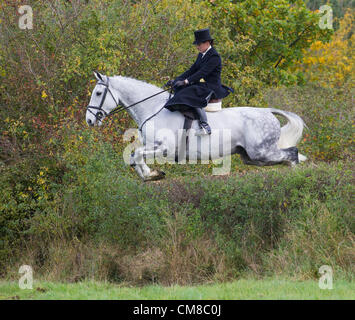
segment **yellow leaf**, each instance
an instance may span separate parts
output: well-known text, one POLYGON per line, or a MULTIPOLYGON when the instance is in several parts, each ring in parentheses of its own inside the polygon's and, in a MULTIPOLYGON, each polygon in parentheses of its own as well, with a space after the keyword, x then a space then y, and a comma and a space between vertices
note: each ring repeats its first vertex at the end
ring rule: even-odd
POLYGON ((42 91, 42 98, 44 99, 48 97, 45 91, 42 91))

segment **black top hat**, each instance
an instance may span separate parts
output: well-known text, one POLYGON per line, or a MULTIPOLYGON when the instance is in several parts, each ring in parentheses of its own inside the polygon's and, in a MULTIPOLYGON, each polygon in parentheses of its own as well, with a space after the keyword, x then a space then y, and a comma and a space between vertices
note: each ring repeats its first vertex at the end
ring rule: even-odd
POLYGON ((213 41, 213 40, 210 35, 210 32, 208 28, 206 28, 204 29, 198 30, 194 32, 195 38, 195 42, 194 40, 193 44, 196 44, 204 42, 209 40, 213 41))

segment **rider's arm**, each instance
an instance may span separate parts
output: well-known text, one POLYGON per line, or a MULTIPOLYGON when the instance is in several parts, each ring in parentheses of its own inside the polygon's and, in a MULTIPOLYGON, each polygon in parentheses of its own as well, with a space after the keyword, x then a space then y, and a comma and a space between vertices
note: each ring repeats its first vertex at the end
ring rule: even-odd
POLYGON ((196 72, 187 77, 187 79, 189 83, 198 82, 200 79, 205 77, 213 71, 217 66, 221 64, 221 58, 218 56, 211 56, 210 58, 204 66, 196 72))

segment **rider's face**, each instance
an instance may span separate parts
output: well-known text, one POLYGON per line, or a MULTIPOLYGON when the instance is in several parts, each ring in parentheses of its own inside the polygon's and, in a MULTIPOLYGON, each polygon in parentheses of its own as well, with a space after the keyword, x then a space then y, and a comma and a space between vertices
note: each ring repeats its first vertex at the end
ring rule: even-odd
POLYGON ((207 50, 210 45, 210 43, 211 42, 208 41, 204 42, 196 44, 196 47, 200 53, 202 53, 207 50))

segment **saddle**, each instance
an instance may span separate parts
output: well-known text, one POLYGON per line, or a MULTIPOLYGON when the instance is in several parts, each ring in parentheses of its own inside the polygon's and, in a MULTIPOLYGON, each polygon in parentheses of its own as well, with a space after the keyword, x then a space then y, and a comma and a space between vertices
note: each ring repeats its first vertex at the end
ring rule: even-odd
MULTIPOLYGON (((191 128, 193 120, 198 120, 198 118, 196 114, 192 111, 190 107, 188 107, 181 105, 179 109, 179 113, 180 112, 184 115, 185 119, 184 124, 184 129, 187 130, 191 128)), ((222 110, 222 99, 211 99, 207 105, 204 109, 207 112, 216 112, 222 110)))
POLYGON ((217 112, 221 110, 222 110, 222 99, 211 99, 208 104, 204 109, 207 112, 217 112))

